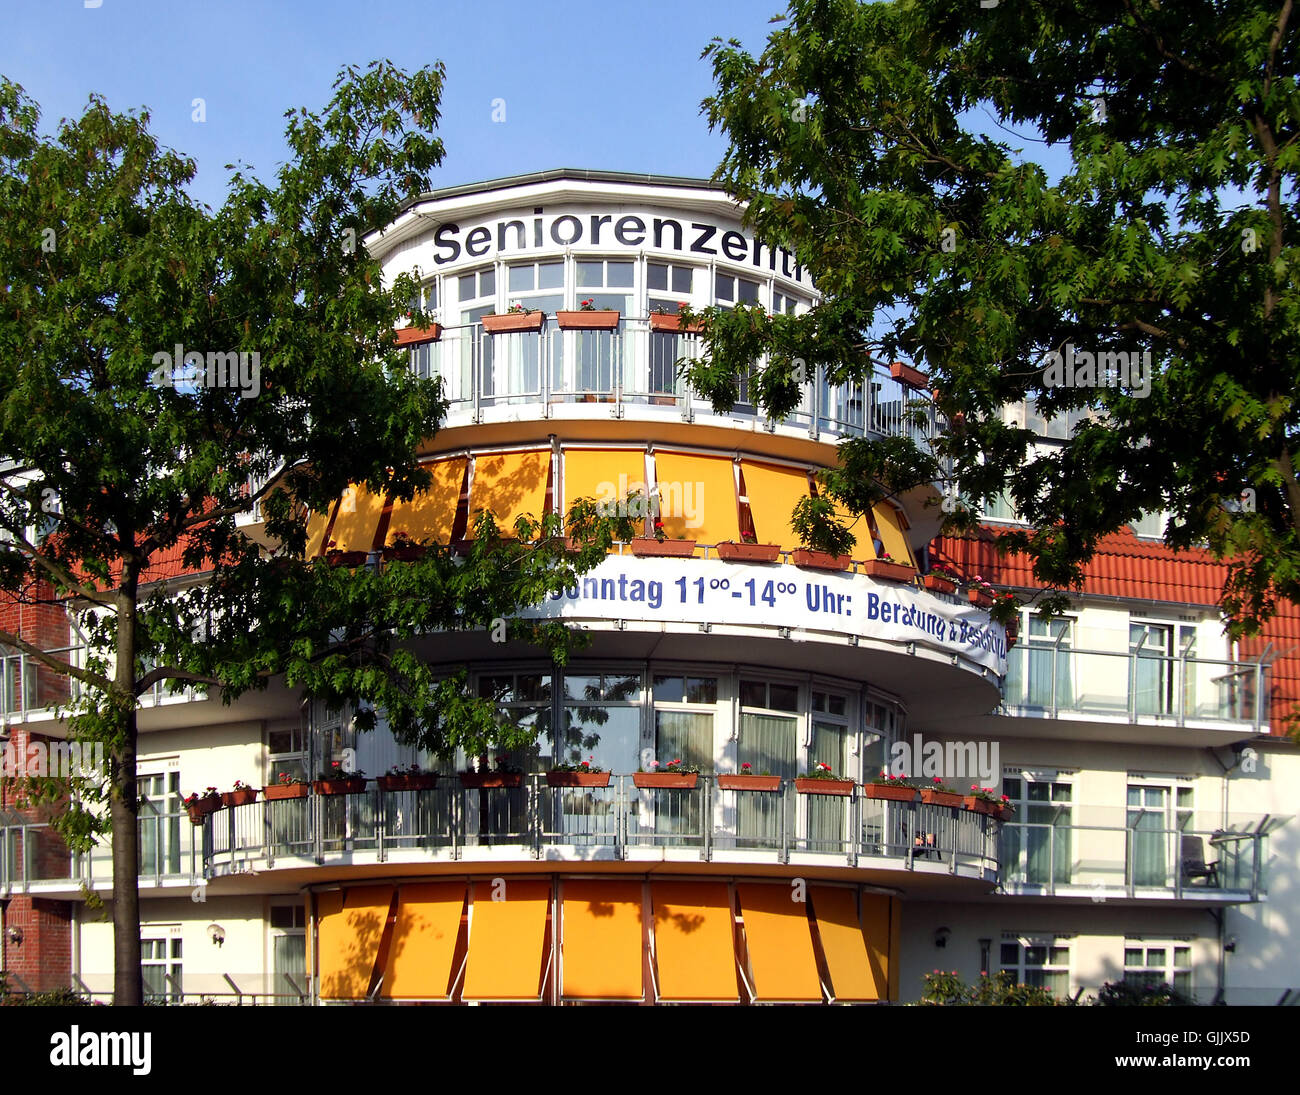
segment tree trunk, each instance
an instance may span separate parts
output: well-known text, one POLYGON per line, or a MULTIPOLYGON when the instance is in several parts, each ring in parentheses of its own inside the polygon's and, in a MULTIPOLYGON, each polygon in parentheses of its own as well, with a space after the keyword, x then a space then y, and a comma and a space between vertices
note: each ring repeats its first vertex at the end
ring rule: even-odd
POLYGON ((113 721, 121 720, 114 750, 110 812, 112 829, 114 952, 114 1005, 139 1007, 143 1002, 138 881, 139 877, 137 754, 137 707, 135 691, 135 636, 138 569, 134 559, 125 559, 118 594, 115 686, 112 698, 113 721))

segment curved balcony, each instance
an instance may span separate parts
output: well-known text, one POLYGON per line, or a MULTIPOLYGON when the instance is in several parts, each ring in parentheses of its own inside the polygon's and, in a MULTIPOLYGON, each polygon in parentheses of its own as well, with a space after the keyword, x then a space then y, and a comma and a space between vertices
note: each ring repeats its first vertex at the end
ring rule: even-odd
POLYGON ((868 381, 831 386, 821 366, 811 369, 800 405, 779 422, 762 417, 753 402, 748 377, 741 378, 736 404, 729 413, 717 413, 678 376, 677 362, 697 358, 700 343, 693 334, 653 329, 652 317, 623 319, 616 330, 588 331, 562 330, 548 322, 539 330, 491 334, 478 323, 460 328, 440 328, 440 338, 411 348, 411 368, 417 375, 441 378, 449 409, 445 427, 543 419, 633 418, 641 420, 674 419, 819 438, 906 436, 923 445, 940 428, 928 392, 916 389, 878 365, 868 381))
POLYGON ((949 876, 990 885, 998 879, 999 820, 961 808, 873 799, 855 784, 847 795, 800 792, 786 779, 773 792, 721 789, 716 778, 701 776, 693 788, 637 788, 631 776, 613 776, 608 787, 549 787, 543 775, 522 778, 519 787, 468 788, 445 778, 429 791, 385 791, 371 785, 363 793, 256 802, 216 812, 203 820, 203 869, 207 878, 266 871, 437 864, 463 871, 467 865, 538 862, 620 866, 642 872, 654 864, 722 863, 789 874, 790 869, 877 872, 886 885, 892 876, 949 876))

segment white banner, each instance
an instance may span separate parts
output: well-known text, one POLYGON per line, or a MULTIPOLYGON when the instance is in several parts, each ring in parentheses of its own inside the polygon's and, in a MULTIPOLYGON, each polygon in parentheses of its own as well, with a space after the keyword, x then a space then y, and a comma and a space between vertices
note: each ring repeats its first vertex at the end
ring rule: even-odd
POLYGON ((757 566, 716 560, 648 558, 612 555, 580 579, 577 586, 524 613, 527 617, 563 617, 711 623, 820 630, 892 642, 913 642, 950 655, 955 653, 1002 676, 1006 671, 1006 640, 1004 627, 991 621, 987 612, 971 606, 952 604, 915 587, 874 580, 863 575, 805 570, 786 565, 757 566))

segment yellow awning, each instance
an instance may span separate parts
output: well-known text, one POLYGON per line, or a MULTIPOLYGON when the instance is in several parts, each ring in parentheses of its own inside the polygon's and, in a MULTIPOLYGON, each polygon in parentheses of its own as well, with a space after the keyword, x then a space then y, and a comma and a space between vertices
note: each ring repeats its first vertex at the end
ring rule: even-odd
POLYGON ((501 536, 515 536, 514 527, 519 517, 528 515, 539 521, 544 514, 549 463, 551 455, 549 450, 479 456, 475 460, 470 493, 467 537, 472 539, 479 511, 488 510, 493 513, 501 536))
POLYGON ((695 540, 705 544, 740 540, 733 460, 729 458, 657 451, 655 455, 655 471, 661 517, 667 538, 695 540))
POLYGON ((563 933, 563 996, 567 999, 600 1000, 639 1000, 644 998, 643 973, 644 931, 642 909, 642 884, 638 882, 596 881, 575 880, 563 882, 562 899, 563 933))
POLYGON ((576 499, 588 496, 598 502, 624 500, 629 493, 639 492, 644 504, 648 492, 645 473, 645 454, 643 449, 565 449, 564 453, 563 472, 563 510, 566 514, 576 499))
MULTIPOLYGON (((839 887, 811 886, 810 893, 814 913, 834 995, 838 1001, 876 1000, 888 997, 887 975, 876 956, 869 952, 858 911, 858 894, 853 890, 839 887)), ((881 930, 874 918, 877 901, 883 901, 885 908, 884 941, 888 941, 888 897, 863 894, 864 904, 870 903, 873 914, 871 932, 874 936, 881 930)))
POLYGON ((810 495, 807 473, 800 469, 752 462, 742 460, 742 469, 757 541, 768 544, 779 544, 783 549, 791 550, 800 546, 801 541, 791 524, 791 515, 797 502, 810 495))
POLYGON ((393 893, 393 886, 353 886, 343 895, 323 893, 318 900, 318 922, 320 997, 332 999, 360 999, 365 997, 374 973, 380 943, 386 924, 393 893))
POLYGON ((779 1002, 821 1001, 822 995, 805 902, 793 900, 795 891, 791 885, 753 883, 737 883, 737 894, 742 914, 755 995, 758 1001, 779 1002))
POLYGON ((657 981, 660 999, 670 1001, 736 1001, 739 997, 736 974, 733 918, 727 884, 713 882, 651 882, 654 923, 657 981))
POLYGON ((382 496, 372 495, 363 484, 350 484, 340 500, 337 513, 327 539, 333 542, 332 547, 327 541, 326 548, 330 550, 368 552, 374 549, 374 543, 385 500, 382 496))
POLYGON ((474 883, 470 922, 468 958, 462 1000, 537 1000, 541 993, 547 914, 550 906, 551 882, 503 880, 474 883))
POLYGON ((885 550, 896 563, 915 566, 915 561, 903 531, 900 514, 893 506, 887 503, 878 503, 873 508, 873 515, 885 550))
POLYGON ((307 524, 307 540, 305 552, 305 557, 309 560, 321 554, 324 546, 324 539, 331 517, 339 505, 336 501, 327 512, 312 512, 309 516, 307 524))
POLYGON ((465 901, 466 887, 465 882, 445 882, 403 886, 399 893, 399 903, 394 931, 387 959, 381 994, 384 998, 405 999, 447 999, 450 993, 454 959, 465 901))
POLYGON ((398 532, 405 532, 409 539, 417 543, 427 541, 445 545, 450 541, 456 512, 462 488, 467 460, 463 457, 434 461, 427 469, 431 474, 431 484, 427 490, 417 494, 408 502, 398 500, 393 503, 386 540, 390 544, 398 532))

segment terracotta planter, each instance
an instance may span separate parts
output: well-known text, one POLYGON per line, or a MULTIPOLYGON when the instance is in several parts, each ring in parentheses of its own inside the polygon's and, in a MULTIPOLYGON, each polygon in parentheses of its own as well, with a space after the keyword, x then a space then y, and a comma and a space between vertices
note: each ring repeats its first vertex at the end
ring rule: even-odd
POLYGON ((987 608, 992 606, 993 602, 993 598, 989 595, 976 589, 972 588, 967 590, 967 594, 969 603, 978 607, 987 608))
POLYGON ((462 787, 472 789, 507 788, 514 789, 522 786, 523 773, 477 772, 460 772, 459 776, 462 787))
POLYGON ((546 773, 546 780, 549 787, 609 787, 612 777, 612 773, 606 772, 592 772, 551 770, 546 773))
POLYGON ((717 776, 720 789, 744 791, 765 792, 774 792, 780 790, 780 776, 732 774, 717 776))
POLYGON ((540 310, 531 312, 495 314, 482 316, 481 321, 484 331, 493 334, 530 331, 540 331, 545 317, 544 313, 540 310))
POLYGON ((420 545, 406 545, 402 546, 386 546, 382 552, 382 557, 385 562, 399 561, 404 562, 416 561, 424 557, 428 551, 427 547, 420 545))
POLYGON ((918 370, 901 362, 893 362, 890 366, 890 374, 892 378, 900 381, 911 388, 924 389, 928 386, 928 378, 918 370))
POLYGON ((906 802, 911 802, 915 800, 917 794, 916 789, 906 785, 896 784, 869 783, 864 786, 866 797, 879 800, 906 802))
POLYGON ((366 782, 365 778, 344 778, 312 781, 312 790, 319 795, 328 796, 337 796, 361 793, 365 791, 366 782))
POLYGON ((896 582, 911 582, 916 576, 916 570, 909 565, 880 560, 867 560, 862 564, 863 572, 871 577, 896 582))
POLYGON ((704 329, 702 323, 696 322, 683 328, 679 314, 651 314, 649 318, 651 331, 698 333, 704 329))
POLYGON ((284 785, 279 784, 269 785, 263 789, 264 800, 270 801, 306 798, 310 791, 310 787, 307 783, 284 785))
POLYGON ((936 592, 947 594, 955 594, 956 586, 954 582, 939 575, 935 574, 928 574, 924 576, 924 584, 926 589, 936 592))
POLYGON ((633 774, 634 785, 639 788, 682 789, 691 789, 696 786, 698 779, 697 773, 639 772, 633 774))
POLYGON ((226 808, 237 806, 247 805, 255 801, 258 793, 257 789, 248 788, 227 792, 223 792, 221 796, 221 805, 226 808))
POLYGON ((684 558, 692 556, 696 545, 696 541, 669 539, 661 541, 654 537, 634 537, 631 542, 632 553, 639 557, 647 557, 651 556, 684 558))
POLYGON ((852 780, 807 778, 796 778, 794 782, 797 793, 827 795, 842 797, 847 797, 851 795, 855 784, 852 780))
POLYGON ((365 564, 369 553, 358 551, 332 551, 326 554, 326 562, 333 567, 343 567, 354 568, 365 564))
POLYGON ((621 314, 613 310, 579 310, 577 311, 557 311, 556 316, 559 328, 569 330, 616 330, 620 322, 621 314))
POLYGON ((728 561, 757 562, 771 563, 777 561, 780 553, 780 545, 770 544, 742 543, 729 541, 716 544, 717 555, 722 559, 728 561))
POLYGON ((407 327, 397 331, 397 345, 402 346, 440 340, 442 332, 441 324, 435 323, 425 328, 407 327))
POLYGON ((963 796, 958 793, 945 792, 930 788, 920 788, 921 802, 928 804, 959 809, 963 804, 963 796))
POLYGON ((222 806, 221 799, 214 797, 201 799, 185 807, 191 821, 194 825, 201 825, 206 817, 213 813, 222 806))
POLYGON ((377 777, 377 784, 381 790, 390 792, 405 791, 419 791, 432 789, 436 787, 438 777, 437 773, 415 773, 409 774, 388 775, 377 777))
POLYGON ((848 554, 836 556, 829 553, 805 548, 797 548, 792 554, 792 562, 797 566, 837 571, 847 571, 851 563, 851 558, 848 554))
POLYGON ((986 815, 996 815, 999 808, 996 804, 975 796, 965 796, 963 799, 963 804, 966 810, 986 815))
POLYGON ((1006 805, 998 804, 993 804, 993 809, 989 814, 1000 821, 1005 822, 1012 820, 1014 813, 1014 808, 1006 805))

